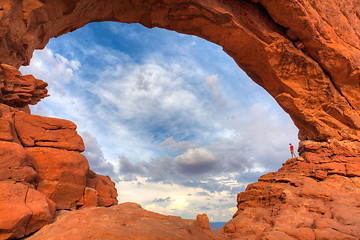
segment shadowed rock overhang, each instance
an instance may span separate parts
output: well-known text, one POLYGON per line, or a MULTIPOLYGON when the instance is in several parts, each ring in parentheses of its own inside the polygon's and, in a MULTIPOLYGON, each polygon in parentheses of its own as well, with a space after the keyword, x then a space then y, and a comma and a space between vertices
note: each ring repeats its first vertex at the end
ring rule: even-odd
POLYGON ((74 1, 64 0, 24 0, 22 1, 2 1, 0 29, 0 63, 4 63, 17 67, 28 64, 35 49, 43 49, 50 39, 75 30, 91 22, 102 21, 117 21, 127 23, 140 23, 149 28, 158 27, 198 36, 221 46, 252 79, 274 97, 281 107, 289 114, 300 131, 299 136, 300 140, 308 139, 322 141, 333 138, 339 140, 360 140, 360 96, 360 39, 359 0, 341 0, 320 2, 313 0, 283 0, 279 1, 259 0, 184 0, 180 1, 170 0, 152 0, 144 1, 122 0, 78 0, 74 1))

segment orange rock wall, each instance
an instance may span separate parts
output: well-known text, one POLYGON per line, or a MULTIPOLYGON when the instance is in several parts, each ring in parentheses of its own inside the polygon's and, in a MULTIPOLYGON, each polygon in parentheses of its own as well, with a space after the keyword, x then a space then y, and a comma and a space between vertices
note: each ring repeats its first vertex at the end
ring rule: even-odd
POLYGON ((95 174, 89 168, 88 160, 80 152, 84 151, 84 143, 76 131, 76 125, 70 121, 31 115, 27 104, 36 102, 40 100, 39 96, 46 97, 46 84, 29 75, 24 77, 14 67, 2 64, 0 75, 5 76, 2 80, 4 88, 1 92, 0 102, 0 239, 9 239, 20 238, 36 231, 45 225, 52 222, 56 210, 66 209, 71 210, 81 208, 117 205, 115 184, 107 177, 95 174))
POLYGON ((358 239, 360 235, 360 212, 358 205, 360 198, 360 143, 356 142, 330 141, 321 143, 307 140, 300 143, 300 157, 288 160, 278 172, 269 173, 260 177, 258 182, 248 185, 246 191, 238 194, 237 201, 238 210, 231 221, 226 224, 222 230, 227 233, 233 233, 233 237, 238 237, 242 239, 299 239, 304 240, 327 239, 358 239))

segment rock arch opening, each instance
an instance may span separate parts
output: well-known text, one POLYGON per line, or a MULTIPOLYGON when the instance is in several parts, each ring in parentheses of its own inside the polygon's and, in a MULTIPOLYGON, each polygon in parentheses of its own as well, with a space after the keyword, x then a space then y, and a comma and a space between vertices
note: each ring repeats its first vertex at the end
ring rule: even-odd
MULTIPOLYGON (((280 1, 254 0, 205 1, 201 0, 167 1, 125 1, 107 0, 103 1, 83 0, 75 1, 55 0, 51 1, 25 0, 21 1, 3 1, 0 9, 1 25, 0 59, 3 80, 16 79, 21 82, 28 79, 31 83, 25 93, 21 92, 13 95, 9 89, 15 87, 4 83, 3 92, 2 118, 3 130, 1 146, 6 166, 1 176, 0 193, 10 197, 0 199, 6 203, 0 205, 10 209, 16 203, 22 206, 16 216, 12 215, 11 222, 2 234, 7 238, 21 237, 35 231, 45 223, 51 221, 56 207, 39 189, 39 180, 45 189, 55 189, 55 198, 61 195, 72 199, 69 208, 87 203, 88 198, 103 206, 115 203, 112 182, 89 171, 85 163, 80 169, 85 171, 57 175, 61 183, 40 181, 47 171, 35 172, 34 168, 41 169, 34 159, 41 159, 44 151, 51 152, 56 159, 57 146, 66 147, 76 159, 82 144, 71 144, 50 134, 56 141, 33 140, 35 131, 21 135, 28 130, 16 122, 23 122, 35 126, 39 119, 26 115, 26 109, 14 108, 7 104, 7 100, 30 103, 45 95, 44 84, 32 78, 20 76, 15 70, 22 65, 28 64, 34 50, 44 48, 49 39, 79 28, 90 22, 103 21, 136 22, 148 27, 159 27, 201 37, 222 47, 251 78, 268 92, 290 116, 299 129, 300 149, 301 158, 291 159, 277 172, 264 175, 257 182, 248 186, 246 191, 238 195, 238 210, 234 217, 222 230, 221 237, 284 238, 302 238, 313 239, 330 237, 356 239, 360 234, 358 221, 359 177, 359 140, 360 136, 359 97, 359 6, 356 0, 342 1, 322 2, 302 0, 280 1), (70 185, 74 190, 71 195, 63 195, 61 191, 70 185), (21 147, 19 138, 33 136, 26 140, 26 148, 21 147), (15 157, 9 153, 8 148, 16 152, 15 161, 5 161, 15 157), (45 208, 39 208, 32 204, 34 199, 45 208), (69 179, 76 179, 76 184, 69 184, 69 179), (41 145, 42 149, 35 149, 34 144, 41 145), (288 222, 296 222, 295 226, 288 226, 288 222)), ((55 131, 62 132, 76 142, 78 138, 73 125, 66 121, 53 122, 47 118, 45 125, 46 135, 55 131)), ((70 203, 65 201, 56 206, 61 207, 70 203)), ((210 234, 202 232, 203 236, 210 234)))
POLYGON ((29 73, 49 83, 49 92, 51 96, 32 108, 32 114, 48 116, 72 120, 78 127, 78 131, 84 140, 86 148, 85 154, 92 170, 97 173, 110 176, 118 185, 119 202, 134 201, 141 204, 144 208, 165 214, 180 215, 186 218, 194 218, 200 209, 208 208, 207 213, 211 221, 227 222, 235 212, 233 202, 237 193, 244 190, 248 183, 257 181, 260 176, 270 171, 276 171, 289 156, 288 142, 297 143, 297 130, 267 93, 254 84, 219 47, 196 37, 187 36, 160 29, 148 29, 138 25, 110 22, 90 24, 74 32, 50 41, 45 50, 36 52, 29 67, 21 67, 23 74, 29 73))

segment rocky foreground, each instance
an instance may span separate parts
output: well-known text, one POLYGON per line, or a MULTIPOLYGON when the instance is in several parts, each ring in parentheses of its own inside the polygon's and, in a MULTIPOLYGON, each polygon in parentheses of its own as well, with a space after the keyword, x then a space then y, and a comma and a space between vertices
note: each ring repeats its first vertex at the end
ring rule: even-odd
POLYGON ((0 239, 30 238, 35 239, 68 239, 67 234, 84 239, 110 239, 116 236, 125 239, 304 239, 360 239, 360 233, 360 96, 360 4, 358 0, 336 0, 328 1, 306 0, 150 0, 144 1, 122 0, 46 0, 2 0, 0 4, 0 211, 0 239), (70 121, 31 115, 28 106, 47 96, 46 83, 31 76, 22 76, 17 69, 22 65, 28 64, 34 50, 44 48, 50 38, 59 36, 95 21, 115 21, 131 23, 140 23, 148 27, 160 27, 198 36, 220 45, 249 76, 269 93, 290 116, 299 129, 300 157, 288 160, 278 172, 266 174, 238 195, 238 210, 231 221, 217 233, 209 231, 206 217, 202 215, 195 221, 163 216, 146 211, 134 204, 117 205, 116 190, 110 178, 98 175, 90 170, 87 160, 81 153, 84 149, 83 141, 76 131, 76 125, 70 121))
POLYGON ((144 210, 141 206, 135 203, 125 203, 107 208, 89 208, 71 212, 65 212, 61 211, 53 224, 46 226, 32 236, 26 239, 33 240, 68 239, 80 240, 81 239, 107 239, 111 240, 126 239, 132 239, 136 240, 145 239, 195 240, 200 239, 208 240, 215 239, 222 239, 227 238, 225 234, 210 231, 209 220, 200 215, 197 220, 184 220, 179 217, 167 216, 144 210))

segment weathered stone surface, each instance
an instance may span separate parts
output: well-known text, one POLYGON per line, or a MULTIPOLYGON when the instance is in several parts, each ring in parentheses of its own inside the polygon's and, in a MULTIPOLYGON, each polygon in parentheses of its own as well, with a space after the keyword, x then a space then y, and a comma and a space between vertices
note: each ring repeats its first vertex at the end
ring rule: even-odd
POLYGON ((56 204, 57 209, 76 209, 77 203, 83 195, 86 183, 86 176, 89 170, 89 166, 86 158, 78 152, 63 150, 53 148, 37 147, 32 148, 24 148, 28 159, 31 163, 38 174, 36 180, 37 186, 37 190, 41 192, 50 199, 54 201, 56 204))
POLYGON ((196 218, 196 222, 201 228, 209 230, 211 229, 210 226, 209 220, 207 215, 205 214, 198 214, 196 218))
POLYGON ((246 191, 238 194, 238 210, 233 219, 223 228, 224 232, 232 233, 236 236, 266 239, 357 239, 360 235, 360 210, 358 206, 360 199, 360 172, 358 166, 360 162, 360 152, 359 143, 332 140, 328 142, 305 141, 300 143, 300 157, 288 160, 278 172, 270 173, 260 177, 259 182, 248 185, 246 191))
POLYGON ((20 140, 22 144, 26 147, 40 146, 45 147, 51 147, 69 150, 72 151, 79 151, 81 152, 85 150, 84 144, 82 139, 77 133, 76 129, 76 125, 70 121, 61 119, 45 117, 35 115, 31 115, 21 111, 15 113, 15 128, 18 134, 20 140))
POLYGON ((3 141, 11 141, 13 138, 11 132, 11 126, 9 121, 5 119, 1 119, 0 117, 0 140, 3 141))
POLYGON ((118 196, 117 191, 115 187, 115 183, 111 181, 110 177, 106 176, 99 175, 90 170, 89 171, 86 178, 86 186, 96 190, 98 199, 97 206, 107 206, 116 205, 118 202, 116 197, 118 196))
POLYGON ((0 181, 0 239, 9 239, 20 238, 33 232, 39 229, 52 221, 55 211, 54 204, 42 194, 29 186, 24 184, 11 181, 0 181))
POLYGON ((3 3, 0 26, 2 39, 0 43, 0 62, 17 67, 28 64, 34 49, 44 48, 50 38, 72 31, 92 21, 110 20, 124 22, 138 22, 148 27, 160 27, 204 38, 221 46, 253 80, 267 90, 290 116, 300 131, 300 140, 325 140, 333 138, 340 140, 360 140, 360 106, 359 94, 360 90, 360 36, 359 5, 357 0, 338 0, 321 2, 310 0, 236 0, 220 1, 186 0, 181 2, 172 0, 154 1, 107 0, 101 1, 81 0, 72 2, 64 0, 50 1, 27 0, 25 1, 8 1, 3 3))
POLYGON ((30 210, 31 210, 32 214, 28 222, 27 223, 26 228, 25 235, 28 235, 36 231, 47 224, 52 222, 55 213, 56 207, 54 202, 50 200, 41 193, 40 192, 35 190, 36 189, 29 188, 26 196, 26 200, 25 203, 30 210))
POLYGON ((37 174, 30 164, 26 160, 24 148, 20 145, 16 143, 8 142, 4 142, 0 141, 0 180, 5 180, 9 179, 17 181, 21 181, 30 182, 36 178, 37 174))
POLYGON ((6 64, 0 64, 0 91, 1 89, 0 100, 1 102, 14 107, 24 107, 29 104, 34 105, 44 98, 48 96, 46 88, 48 84, 42 81, 43 80, 36 79, 31 75, 22 76, 20 72, 15 68, 6 64))
POLYGON ((15 142, 21 145, 22 145, 19 139, 14 126, 14 116, 15 112, 20 111, 26 111, 26 108, 14 108, 7 105, 3 104, 0 103, 0 141, 6 141, 15 142))
POLYGON ((225 239, 226 235, 210 231, 204 231, 198 224, 194 224, 195 220, 185 220, 178 217, 166 216, 144 210, 138 204, 132 203, 125 203, 107 208, 101 207, 84 209, 68 213, 63 213, 57 217, 55 222, 45 227, 27 239, 36 240, 47 239, 108 239, 169 239, 176 240, 217 239, 225 239))
POLYGON ((98 206, 98 192, 94 189, 93 188, 85 187, 84 193, 82 197, 77 203, 77 205, 79 209, 91 207, 95 207, 98 206))

